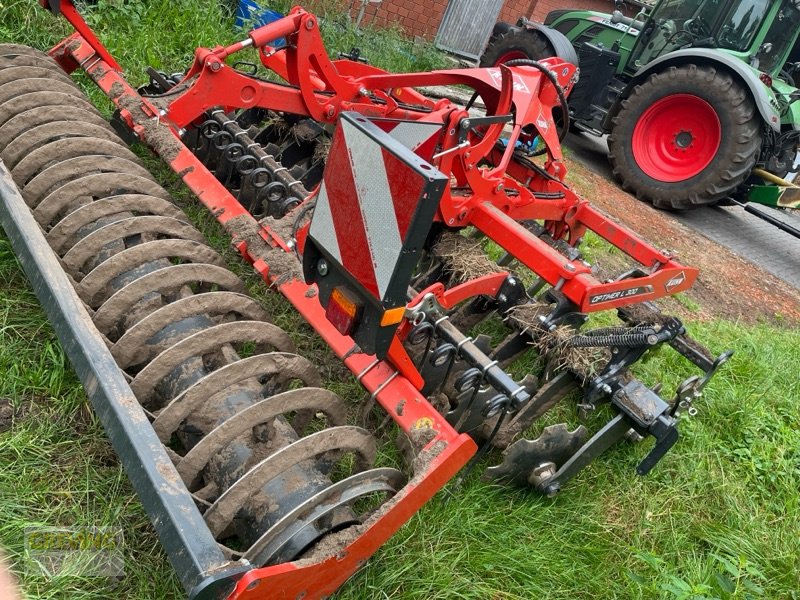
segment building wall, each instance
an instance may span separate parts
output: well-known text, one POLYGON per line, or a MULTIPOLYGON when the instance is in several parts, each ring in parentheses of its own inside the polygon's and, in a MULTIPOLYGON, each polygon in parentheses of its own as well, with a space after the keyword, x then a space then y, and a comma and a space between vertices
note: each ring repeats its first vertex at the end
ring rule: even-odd
POLYGON ((448 0, 384 0, 374 9, 367 7, 367 15, 374 12, 373 23, 380 27, 395 25, 400 27, 408 34, 412 36, 420 36, 429 40, 433 40, 444 15, 448 0))
MULTIPOLYGON (((382 27, 396 25, 402 28, 409 35, 422 37, 429 40, 433 40, 437 32, 449 0, 384 0, 376 5, 371 4, 367 6, 364 22, 382 27)), ((505 0, 498 19, 514 24, 519 17, 523 16, 536 21, 543 21, 546 14, 552 10, 568 8, 595 10, 609 13, 614 10, 613 0, 505 0)), ((627 10, 627 14, 632 15, 636 10, 627 10)))

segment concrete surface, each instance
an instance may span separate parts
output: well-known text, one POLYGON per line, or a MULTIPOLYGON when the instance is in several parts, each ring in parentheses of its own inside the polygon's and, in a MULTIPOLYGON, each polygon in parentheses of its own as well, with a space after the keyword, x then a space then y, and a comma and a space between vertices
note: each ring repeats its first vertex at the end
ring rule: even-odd
MULTIPOLYGON (((670 217, 726 247, 800 290, 800 240, 755 216, 746 213, 743 208, 734 206, 701 208, 678 213, 665 213, 670 217)), ((580 161, 596 172, 613 180, 607 157, 607 144, 605 138, 599 138, 585 134, 569 134, 565 146, 570 150, 569 156, 580 161)), ((800 210, 777 210, 756 205, 759 209, 800 230, 800 210)))

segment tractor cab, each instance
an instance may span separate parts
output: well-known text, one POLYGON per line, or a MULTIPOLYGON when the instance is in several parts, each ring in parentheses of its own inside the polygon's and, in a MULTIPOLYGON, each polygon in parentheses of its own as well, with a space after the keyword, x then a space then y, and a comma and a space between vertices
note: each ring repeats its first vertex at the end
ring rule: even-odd
POLYGON ((751 64, 755 68, 771 75, 778 75, 797 39, 800 31, 800 0, 785 0, 778 2, 763 0, 665 0, 654 8, 632 52, 630 65, 635 71, 667 53, 687 48, 710 48, 724 50, 751 64))

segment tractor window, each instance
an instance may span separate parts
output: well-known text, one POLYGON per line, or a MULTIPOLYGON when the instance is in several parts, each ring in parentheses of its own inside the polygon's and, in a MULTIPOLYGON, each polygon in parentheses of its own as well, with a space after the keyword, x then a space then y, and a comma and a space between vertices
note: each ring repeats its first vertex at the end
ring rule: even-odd
POLYGON ((757 68, 764 72, 771 73, 779 69, 782 65, 785 58, 798 37, 798 22, 800 22, 800 9, 789 0, 785 0, 783 6, 772 23, 764 41, 757 55, 757 68))
MULTIPOLYGON (((633 55, 636 65, 641 66, 664 54, 695 44, 714 45, 714 32, 718 21, 724 10, 725 0, 666 0, 655 9, 643 36, 640 37, 633 55)), ((753 1, 767 1, 765 0, 749 0, 753 1)))
POLYGON ((554 27, 557 31, 563 34, 567 35, 574 27, 578 25, 579 21, 576 19, 568 19, 563 21, 554 27))
POLYGON ((722 25, 718 38, 719 46, 728 49, 736 51, 746 51, 750 46, 754 37, 758 31, 765 16, 770 7, 768 0, 747 0, 731 7, 722 25))
POLYGON ((573 43, 575 45, 587 42, 596 43, 596 38, 602 34, 607 29, 602 25, 595 25, 585 30, 573 43))

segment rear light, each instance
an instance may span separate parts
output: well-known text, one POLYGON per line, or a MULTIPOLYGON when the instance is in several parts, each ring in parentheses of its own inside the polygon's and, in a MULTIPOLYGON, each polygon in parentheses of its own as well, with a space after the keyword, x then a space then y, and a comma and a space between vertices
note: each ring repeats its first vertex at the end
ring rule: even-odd
POLYGON ((358 321, 361 309, 361 304, 353 299, 345 289, 336 287, 333 291, 326 308, 326 317, 342 335, 350 335, 358 321))
POLYGON ((760 79, 764 85, 770 88, 772 87, 773 83, 771 76, 765 73, 761 73, 759 76, 760 79))

